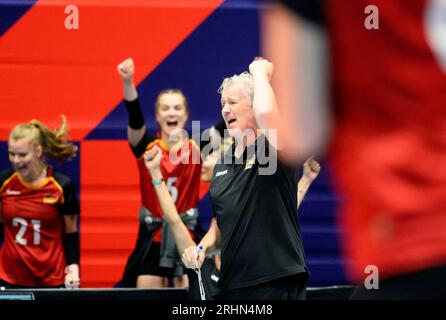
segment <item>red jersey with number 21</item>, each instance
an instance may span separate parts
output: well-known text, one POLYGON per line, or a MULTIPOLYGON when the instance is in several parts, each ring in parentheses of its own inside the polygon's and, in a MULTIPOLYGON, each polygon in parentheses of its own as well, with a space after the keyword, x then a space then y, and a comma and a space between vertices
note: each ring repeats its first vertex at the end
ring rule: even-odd
POLYGON ((58 286, 64 284, 64 271, 66 264, 66 260, 62 242, 63 226, 62 214, 79 214, 79 206, 70 181, 68 177, 57 173, 53 174, 52 169, 49 168, 47 178, 39 185, 29 185, 22 179, 20 175, 12 170, 2 171, 0 178, 0 195, 2 220, 5 227, 5 235, 4 242, 0 250, 0 279, 12 284, 21 286, 40 287, 58 286))

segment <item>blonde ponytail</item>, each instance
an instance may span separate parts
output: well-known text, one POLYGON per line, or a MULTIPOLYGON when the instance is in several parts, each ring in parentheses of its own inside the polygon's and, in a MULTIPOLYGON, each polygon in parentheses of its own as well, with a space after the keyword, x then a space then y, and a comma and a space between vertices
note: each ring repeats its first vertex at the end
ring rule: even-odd
POLYGON ((9 139, 16 140, 27 138, 30 142, 36 146, 38 145, 42 146, 43 154, 45 157, 59 161, 68 161, 76 156, 77 148, 68 137, 67 121, 65 116, 61 114, 62 124, 59 128, 52 130, 39 121, 34 119, 26 124, 19 124, 11 131, 9 139))

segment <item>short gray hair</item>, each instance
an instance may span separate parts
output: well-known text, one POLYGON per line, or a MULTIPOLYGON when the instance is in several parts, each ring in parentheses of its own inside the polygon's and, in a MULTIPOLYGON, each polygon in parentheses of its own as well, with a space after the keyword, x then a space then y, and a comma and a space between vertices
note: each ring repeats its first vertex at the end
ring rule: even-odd
POLYGON ((249 72, 245 71, 244 72, 234 75, 231 77, 225 78, 222 83, 218 90, 218 93, 222 94, 223 90, 237 83, 240 83, 244 89, 245 92, 247 96, 250 100, 251 102, 253 101, 254 89, 254 81, 252 76, 249 72))

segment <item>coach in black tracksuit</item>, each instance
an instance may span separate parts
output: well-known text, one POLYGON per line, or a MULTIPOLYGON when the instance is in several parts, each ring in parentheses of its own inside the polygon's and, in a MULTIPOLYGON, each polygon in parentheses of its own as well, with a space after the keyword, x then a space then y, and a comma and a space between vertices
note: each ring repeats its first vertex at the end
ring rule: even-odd
MULTIPOLYGON (((228 151, 214 169, 210 192, 214 215, 209 231, 200 243, 206 251, 214 247, 216 243, 221 242, 221 271, 216 299, 305 299, 308 276, 299 223, 297 217, 297 170, 286 166, 277 160, 276 149, 259 130, 258 122, 265 126, 268 105, 262 104, 259 99, 268 103, 272 100, 264 94, 272 94, 262 88, 269 79, 272 72, 272 64, 264 60, 256 60, 250 66, 250 74, 246 72, 224 80, 220 89, 222 106, 222 115, 226 122, 229 134, 235 137, 237 142, 233 149, 228 151)), ((196 247, 190 247, 183 252, 183 261, 187 267, 196 267, 195 257, 196 247)), ((200 252, 199 263, 203 263, 204 255, 200 252)))

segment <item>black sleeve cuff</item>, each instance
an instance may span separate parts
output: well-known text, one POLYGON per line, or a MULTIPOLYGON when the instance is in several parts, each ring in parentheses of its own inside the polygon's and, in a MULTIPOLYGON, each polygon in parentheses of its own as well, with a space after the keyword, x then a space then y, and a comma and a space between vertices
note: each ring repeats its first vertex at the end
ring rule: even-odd
POLYGON ((80 258, 80 241, 79 232, 74 232, 76 233, 64 233, 63 236, 63 241, 66 258, 67 265, 75 264, 79 264, 80 258))
POLYGON ((147 130, 146 130, 143 137, 141 139, 139 143, 134 147, 131 144, 130 146, 133 153, 138 160, 145 152, 148 145, 156 139, 156 137, 148 134, 147 130))
POLYGON ((129 127, 136 130, 141 129, 144 125, 144 117, 143 115, 139 98, 134 99, 136 100, 130 101, 124 100, 126 109, 128 114, 128 123, 129 127))

